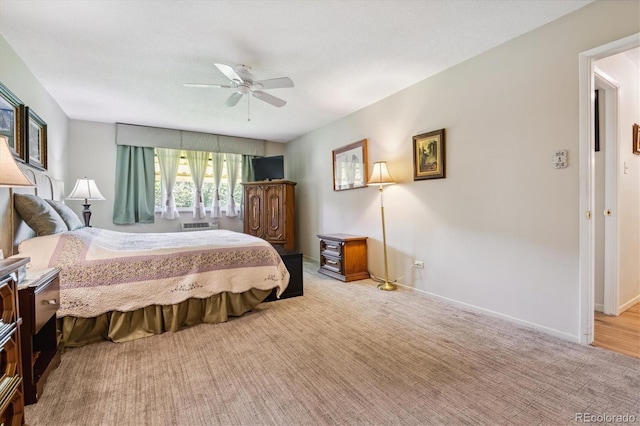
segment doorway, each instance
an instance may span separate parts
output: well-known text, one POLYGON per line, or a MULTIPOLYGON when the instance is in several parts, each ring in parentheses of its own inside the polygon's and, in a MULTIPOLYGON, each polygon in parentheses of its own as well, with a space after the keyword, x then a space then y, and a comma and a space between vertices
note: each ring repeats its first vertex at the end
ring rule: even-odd
POLYGON ((579 58, 580 108, 580 225, 580 343, 591 344, 594 340, 594 309, 596 305, 596 273, 602 278, 600 287, 602 292, 600 303, 603 311, 611 312, 617 316, 620 302, 617 283, 620 279, 619 244, 620 236, 618 228, 619 199, 618 176, 619 169, 617 148, 618 140, 616 125, 610 118, 617 115, 617 101, 618 86, 601 73, 598 77, 595 70, 597 61, 640 46, 640 34, 636 34, 582 53, 579 58), (604 126, 605 139, 616 141, 613 148, 604 141, 605 156, 599 162, 606 165, 605 170, 598 169, 594 147, 595 140, 594 123, 595 125, 593 96, 595 87, 601 88, 604 92, 605 121, 604 126), (604 215, 599 236, 595 219, 596 215, 604 215), (597 192, 599 175, 605 180, 600 180, 600 193, 597 192), (597 264, 599 259, 603 259, 598 268, 597 264))

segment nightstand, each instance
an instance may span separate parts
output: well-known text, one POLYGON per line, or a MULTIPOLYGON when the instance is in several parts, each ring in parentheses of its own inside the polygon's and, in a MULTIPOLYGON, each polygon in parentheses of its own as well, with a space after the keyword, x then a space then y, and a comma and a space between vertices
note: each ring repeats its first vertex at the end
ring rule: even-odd
POLYGON ((367 262, 367 247, 366 243, 367 237, 339 233, 334 234, 323 234, 317 235, 320 240, 320 268, 318 272, 346 282, 369 278, 367 262))
MULTIPOLYGON (((274 244, 273 246, 278 252, 286 267, 290 274, 290 280, 288 286, 280 297, 280 299, 301 296, 303 295, 303 278, 302 257, 302 253, 294 250, 289 250, 283 246, 274 244)), ((264 302, 279 300, 277 297, 278 288, 274 288, 272 292, 265 298, 264 302)))
POLYGON ((22 353, 25 404, 36 403, 43 391, 44 384, 50 372, 60 364, 61 357, 57 342, 56 325, 56 313, 59 307, 59 269, 55 268, 38 271, 28 271, 26 280, 19 285, 19 303, 23 321, 21 329, 22 353))

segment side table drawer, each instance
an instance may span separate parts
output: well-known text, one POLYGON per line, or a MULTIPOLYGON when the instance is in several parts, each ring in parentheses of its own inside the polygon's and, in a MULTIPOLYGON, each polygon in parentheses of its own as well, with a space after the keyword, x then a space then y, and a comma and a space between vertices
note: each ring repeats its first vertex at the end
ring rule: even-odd
POLYGON ((322 268, 339 274, 343 274, 342 262, 340 258, 333 258, 325 255, 321 255, 320 266, 322 268))
POLYGON ((338 257, 336 258, 341 258, 343 253, 343 247, 344 243, 328 240, 321 240, 320 245, 320 252, 329 256, 338 257))
POLYGON ((46 324, 51 317, 55 315, 60 303, 59 297, 60 289, 59 278, 57 275, 55 278, 45 285, 38 287, 34 295, 34 309, 33 328, 32 333, 35 334, 46 324))

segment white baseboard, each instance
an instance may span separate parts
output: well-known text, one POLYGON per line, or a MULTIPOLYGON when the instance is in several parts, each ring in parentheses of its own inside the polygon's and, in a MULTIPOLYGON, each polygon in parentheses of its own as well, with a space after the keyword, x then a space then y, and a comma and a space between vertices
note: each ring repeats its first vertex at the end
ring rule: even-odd
POLYGON ((622 313, 636 304, 640 302, 640 295, 637 295, 637 296, 633 298, 629 301, 618 307, 618 314, 622 313))
POLYGON ((580 343, 580 337, 576 336, 554 329, 513 317, 500 313, 486 309, 445 297, 419 289, 399 283, 395 283, 408 289, 411 289, 433 297, 450 303, 464 309, 498 318, 504 319, 510 322, 533 329, 558 338, 575 343, 580 343))
POLYGON ((604 304, 594 304, 594 310, 598 312, 604 312, 604 304))

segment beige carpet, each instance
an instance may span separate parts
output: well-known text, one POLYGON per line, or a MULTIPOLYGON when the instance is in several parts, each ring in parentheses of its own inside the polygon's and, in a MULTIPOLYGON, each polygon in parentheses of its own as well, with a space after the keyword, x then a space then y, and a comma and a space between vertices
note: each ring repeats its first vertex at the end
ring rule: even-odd
POLYGON ((105 342, 67 351, 59 368, 51 374, 40 402, 26 408, 27 425, 429 425, 433 424, 542 425, 573 424, 577 412, 595 415, 634 415, 640 423, 640 360, 604 350, 565 342, 494 318, 464 311, 407 289, 381 293, 370 279, 346 284, 315 273, 316 265, 305 263, 305 296, 262 304, 252 313, 219 325, 200 325, 181 331, 120 344, 105 342))

